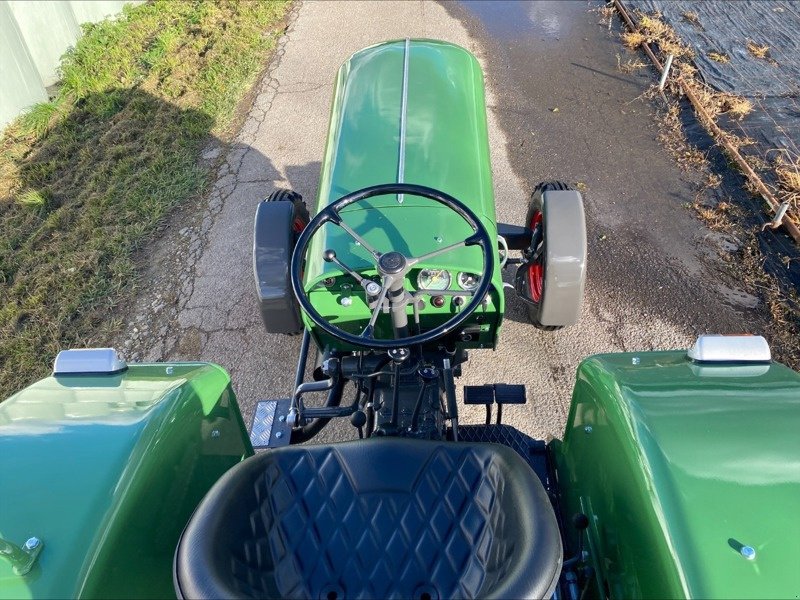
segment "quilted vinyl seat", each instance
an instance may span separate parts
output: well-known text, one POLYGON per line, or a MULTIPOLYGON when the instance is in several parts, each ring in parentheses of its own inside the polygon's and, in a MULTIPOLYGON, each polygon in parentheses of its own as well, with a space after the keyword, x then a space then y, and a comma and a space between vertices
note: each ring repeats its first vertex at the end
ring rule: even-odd
POLYGON ((562 549, 555 516, 541 483, 525 461, 509 448, 494 444, 437 442, 389 438, 374 439, 320 446, 292 446, 261 453, 238 464, 214 485, 193 515, 180 540, 175 557, 175 585, 178 598, 294 598, 332 600, 363 598, 411 598, 418 600, 453 598, 548 598, 555 588, 562 561, 562 549))

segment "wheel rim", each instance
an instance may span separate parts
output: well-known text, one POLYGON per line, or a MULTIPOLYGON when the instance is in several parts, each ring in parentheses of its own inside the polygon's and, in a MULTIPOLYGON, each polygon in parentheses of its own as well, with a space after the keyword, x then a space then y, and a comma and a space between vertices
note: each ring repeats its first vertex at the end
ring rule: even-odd
MULTIPOLYGON (((528 272, 528 285, 532 300, 537 303, 541 301, 543 290, 544 272, 543 255, 535 262, 529 265, 528 272)), ((542 215, 541 211, 536 211, 531 219, 530 228, 533 231, 542 225, 542 215)))

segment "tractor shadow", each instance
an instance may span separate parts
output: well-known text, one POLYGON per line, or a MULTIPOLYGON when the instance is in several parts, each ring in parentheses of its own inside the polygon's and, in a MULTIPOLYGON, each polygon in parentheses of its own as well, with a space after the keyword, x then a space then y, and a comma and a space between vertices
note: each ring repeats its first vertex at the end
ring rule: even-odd
POLYGON ((208 160, 200 158, 206 144, 213 141, 214 118, 200 110, 180 107, 137 88, 117 88, 87 95, 75 101, 68 99, 37 105, 4 132, 4 152, 0 174, 0 225, 4 233, 0 249, 0 293, 5 309, 0 316, 0 398, 46 373, 58 349, 86 345, 105 338, 115 329, 120 300, 140 276, 137 257, 159 234, 177 208, 204 194, 209 175, 208 160))

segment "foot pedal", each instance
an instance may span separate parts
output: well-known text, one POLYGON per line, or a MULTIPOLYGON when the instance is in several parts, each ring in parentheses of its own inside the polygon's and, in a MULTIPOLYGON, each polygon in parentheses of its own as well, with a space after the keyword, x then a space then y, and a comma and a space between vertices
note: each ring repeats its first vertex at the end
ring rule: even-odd
POLYGON ((258 402, 250 431, 250 440, 254 449, 276 448, 290 445, 291 430, 286 421, 286 417, 289 411, 291 400, 287 398, 278 400, 266 400, 258 402))
POLYGON ((494 386, 490 385, 484 385, 480 386, 463 386, 463 395, 464 403, 470 405, 478 405, 476 404, 490 405, 494 402, 495 396, 494 386))
POLYGON ((496 404, 526 404, 526 393, 524 385, 500 384, 494 384, 494 396, 496 404))

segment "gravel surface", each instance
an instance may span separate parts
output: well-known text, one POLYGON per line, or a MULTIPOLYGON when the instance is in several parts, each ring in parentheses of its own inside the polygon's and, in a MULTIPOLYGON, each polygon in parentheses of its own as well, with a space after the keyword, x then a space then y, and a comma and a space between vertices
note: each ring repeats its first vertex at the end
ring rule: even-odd
MULTIPOLYGON (((252 228, 255 206, 277 186, 289 186, 311 200, 316 195, 335 72, 352 52, 379 41, 408 37, 436 38, 454 42, 475 53, 487 74, 489 128, 498 219, 521 224, 530 192, 538 181, 553 178, 584 184, 590 241, 589 276, 581 322, 556 333, 541 332, 526 323, 522 304, 509 293, 506 319, 497 351, 473 351, 459 384, 523 383, 528 386, 528 405, 506 407, 505 421, 538 438, 562 436, 576 367, 581 359, 593 353, 688 347, 698 331, 759 331, 755 313, 736 289, 715 284, 713 267, 718 244, 682 204, 692 200, 692 185, 656 141, 652 115, 639 96, 650 80, 617 72, 615 54, 619 47, 584 2, 443 5, 425 0, 414 2, 305 2, 295 8, 278 52, 259 86, 240 132, 231 147, 211 146, 204 158, 223 161, 216 182, 205 199, 173 217, 160 241, 149 251, 142 287, 118 347, 131 360, 207 360, 228 368, 248 424, 258 399, 289 396, 301 338, 266 335, 257 310, 251 260, 252 228)), ((327 428, 317 440, 348 439, 355 432, 345 421, 327 428)), ((463 410, 461 422, 482 422, 483 411, 463 410)))

